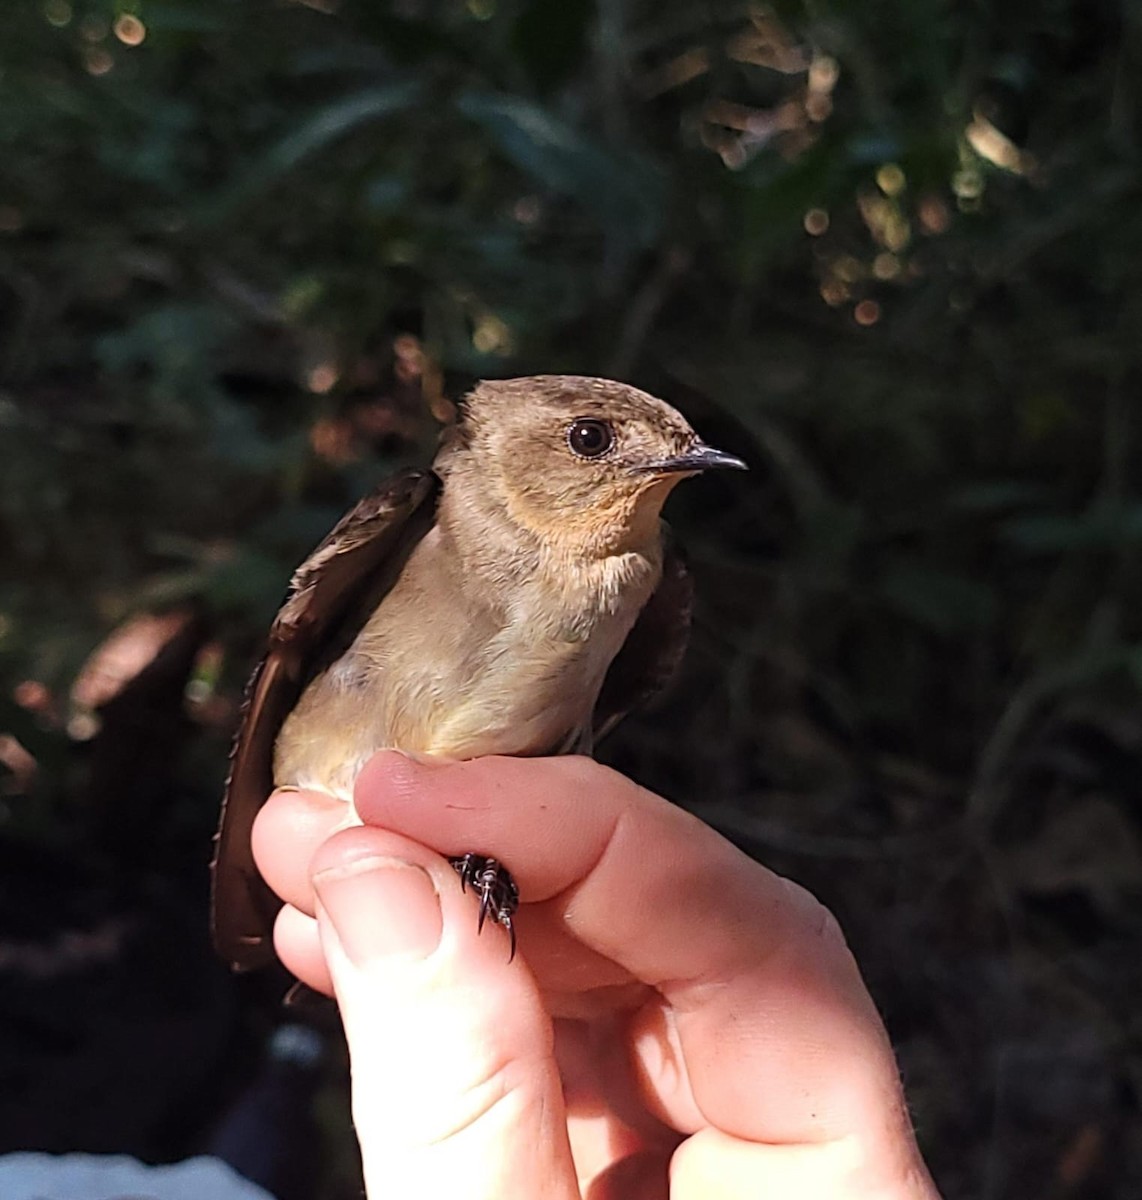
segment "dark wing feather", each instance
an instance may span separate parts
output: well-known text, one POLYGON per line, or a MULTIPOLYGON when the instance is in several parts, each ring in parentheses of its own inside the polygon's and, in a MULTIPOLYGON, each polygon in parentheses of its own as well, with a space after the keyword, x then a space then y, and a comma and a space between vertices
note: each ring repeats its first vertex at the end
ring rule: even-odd
POLYGON ((282 723, 317 670, 343 652, 394 580, 410 550, 431 527, 440 480, 430 471, 405 472, 382 483, 345 516, 294 574, 288 595, 271 628, 267 652, 248 685, 242 720, 234 745, 213 862, 212 923, 216 949, 239 970, 261 966, 272 959, 272 924, 280 903, 261 878, 252 859, 251 834, 256 814, 271 792, 273 747, 282 723))
POLYGON ((657 588, 645 605, 605 677, 593 716, 593 738, 596 743, 608 734, 629 712, 647 703, 666 687, 679 667, 688 643, 693 602, 693 582, 682 556, 667 526, 663 522, 664 544, 663 576, 657 588))

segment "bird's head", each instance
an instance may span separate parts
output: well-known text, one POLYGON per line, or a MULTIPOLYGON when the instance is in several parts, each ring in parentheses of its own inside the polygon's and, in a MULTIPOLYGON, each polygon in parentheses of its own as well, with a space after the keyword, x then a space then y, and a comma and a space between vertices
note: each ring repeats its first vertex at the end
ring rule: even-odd
POLYGON ((478 487, 484 496, 495 498, 512 521, 548 542, 572 550, 609 554, 638 546, 643 539, 656 537, 661 507, 670 490, 683 478, 714 467, 745 468, 742 460, 706 445, 680 413, 666 403, 634 387, 604 379, 569 376, 540 376, 480 383, 466 400, 454 452, 441 457, 442 473, 464 475, 464 487, 478 487))

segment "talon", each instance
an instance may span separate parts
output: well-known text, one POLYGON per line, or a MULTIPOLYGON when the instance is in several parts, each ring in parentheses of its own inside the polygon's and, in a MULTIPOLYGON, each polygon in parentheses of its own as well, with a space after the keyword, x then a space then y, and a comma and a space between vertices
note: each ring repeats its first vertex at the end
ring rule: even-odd
POLYGON ((512 918, 519 905, 518 890, 509 872, 494 858, 469 853, 448 860, 459 875, 462 891, 466 892, 469 885, 481 895, 478 917, 478 931, 482 932, 489 915, 508 932, 510 943, 509 963, 514 959, 516 951, 516 935, 512 918))

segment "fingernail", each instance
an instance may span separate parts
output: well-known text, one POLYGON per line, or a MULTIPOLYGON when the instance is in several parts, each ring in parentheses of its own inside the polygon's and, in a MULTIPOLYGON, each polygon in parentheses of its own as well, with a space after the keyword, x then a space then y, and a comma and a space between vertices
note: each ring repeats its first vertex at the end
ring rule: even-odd
POLYGON ((442 916, 439 898, 431 878, 422 867, 396 858, 375 856, 363 858, 316 874, 313 881, 320 907, 325 911, 349 960, 360 967, 372 959, 387 956, 426 957, 438 947, 442 932, 442 916))
POLYGON ((392 752, 420 766, 433 767, 447 765, 457 761, 448 757, 431 755, 400 749, 392 752))
POLYGON ((280 796, 304 795, 308 804, 332 809, 345 804, 344 800, 325 792, 297 787, 290 785, 277 786, 270 795, 270 800, 280 796))

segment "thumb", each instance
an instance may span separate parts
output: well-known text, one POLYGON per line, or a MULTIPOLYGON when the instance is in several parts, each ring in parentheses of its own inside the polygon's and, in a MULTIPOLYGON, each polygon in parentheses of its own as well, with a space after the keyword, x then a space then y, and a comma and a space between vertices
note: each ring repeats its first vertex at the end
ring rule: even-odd
POLYGON ((465 1196, 466 1200, 578 1200, 560 1080, 554 1060, 552 1028, 532 976, 519 959, 509 964, 507 938, 494 926, 477 936, 476 907, 446 860, 414 842, 375 828, 359 827, 337 833, 315 854, 313 879, 322 948, 331 973, 351 1052, 353 1113, 368 1195, 465 1196))

